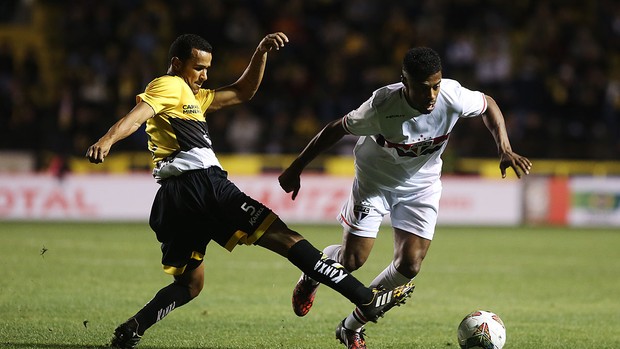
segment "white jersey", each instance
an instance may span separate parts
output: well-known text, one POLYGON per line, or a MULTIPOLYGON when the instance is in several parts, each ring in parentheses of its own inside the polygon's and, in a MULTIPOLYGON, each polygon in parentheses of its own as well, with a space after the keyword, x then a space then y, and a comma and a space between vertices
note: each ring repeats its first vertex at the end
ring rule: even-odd
POLYGON ((487 105, 485 95, 477 91, 473 91, 461 86, 459 82, 449 79, 441 79, 440 91, 434 108, 430 114, 422 114, 409 105, 405 97, 403 83, 397 83, 382 87, 374 92, 371 97, 358 108, 352 111, 343 118, 343 125, 346 131, 360 137, 354 149, 355 166, 357 179, 366 186, 370 185, 396 192, 408 192, 428 187, 440 178, 442 165, 441 155, 446 147, 450 133, 459 118, 479 116, 486 111, 487 105))

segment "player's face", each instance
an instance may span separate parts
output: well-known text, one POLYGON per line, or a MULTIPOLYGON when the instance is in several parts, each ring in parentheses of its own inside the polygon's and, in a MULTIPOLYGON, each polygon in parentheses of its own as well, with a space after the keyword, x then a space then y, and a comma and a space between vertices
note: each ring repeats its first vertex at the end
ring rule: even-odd
POLYGON ((416 80, 404 70, 402 72, 402 81, 404 85, 406 98, 411 107, 423 114, 429 114, 434 108, 439 94, 442 75, 441 71, 438 72, 429 76, 425 79, 421 80, 416 80))
MULTIPOLYGON (((183 79, 191 89, 194 94, 198 93, 202 85, 207 79, 207 69, 211 66, 212 58, 212 54, 208 52, 195 49, 192 49, 192 54, 190 58, 183 62, 182 63, 179 59, 177 63, 178 67, 176 70, 175 74, 183 79)), ((173 62, 174 67, 175 62, 173 62)))

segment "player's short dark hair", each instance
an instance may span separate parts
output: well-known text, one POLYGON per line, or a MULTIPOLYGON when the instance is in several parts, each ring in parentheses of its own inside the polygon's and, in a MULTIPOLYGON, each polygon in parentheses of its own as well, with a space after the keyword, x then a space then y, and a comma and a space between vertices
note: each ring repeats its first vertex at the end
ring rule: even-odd
POLYGON ((431 48, 425 47, 416 47, 409 50, 405 55, 403 61, 403 68, 413 79, 424 79, 442 70, 441 60, 439 54, 431 48))
POLYGON ((177 37, 171 45, 169 50, 168 59, 168 63, 174 57, 178 58, 182 61, 184 61, 191 57, 193 47, 194 48, 203 51, 211 53, 212 51, 212 45, 203 38, 197 35, 193 34, 184 34, 177 37))

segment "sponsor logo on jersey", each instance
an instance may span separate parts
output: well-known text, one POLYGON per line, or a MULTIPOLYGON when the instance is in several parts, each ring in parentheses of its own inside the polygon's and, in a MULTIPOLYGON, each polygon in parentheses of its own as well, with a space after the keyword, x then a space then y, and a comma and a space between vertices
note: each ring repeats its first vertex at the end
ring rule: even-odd
POLYGON ((389 115, 385 117, 386 119, 397 118, 406 117, 406 115, 404 114, 396 114, 392 115, 389 115))
POLYGON ((183 105, 182 110, 183 108, 183 114, 202 114, 202 111, 198 105, 183 105))
POLYGON ((433 138, 410 144, 393 143, 385 139, 383 135, 378 135, 376 139, 377 144, 383 147, 395 149, 399 156, 417 157, 431 154, 441 149, 441 147, 448 141, 449 135, 448 134, 433 138))
POLYGON ((361 220, 367 216, 370 212, 371 206, 366 203, 355 203, 353 209, 354 215, 358 221, 361 220))
POLYGON ((249 221, 249 223, 253 226, 256 224, 258 219, 264 210, 264 207, 260 207, 252 216, 249 221))

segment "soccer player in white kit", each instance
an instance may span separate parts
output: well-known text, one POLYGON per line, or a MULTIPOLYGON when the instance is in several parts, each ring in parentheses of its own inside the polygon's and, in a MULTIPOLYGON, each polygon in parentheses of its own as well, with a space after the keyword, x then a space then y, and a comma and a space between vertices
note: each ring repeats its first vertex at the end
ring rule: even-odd
MULTIPOLYGON (((338 219, 344 229, 342 244, 329 246, 323 250, 327 256, 341 263, 348 271, 354 271, 364 264, 370 253, 384 216, 389 213, 394 233, 394 260, 372 281, 371 286, 381 285, 389 289, 407 283, 418 274, 434 234, 442 187, 440 178, 442 166, 441 155, 445 149, 452 130, 459 119, 481 116, 496 143, 500 161, 499 166, 503 178, 508 167, 512 168, 519 178, 530 171, 532 164, 528 159, 512 151, 501 110, 493 99, 481 92, 469 90, 456 81, 442 78, 440 55, 430 48, 418 47, 408 50, 403 61, 401 82, 379 88, 360 106, 343 117, 328 124, 318 133, 279 178, 281 187, 295 199, 301 187, 300 175, 305 167, 319 154, 332 146, 348 133, 359 137, 354 150, 355 177, 350 198, 343 206, 338 219)), ((368 320, 356 309, 336 327, 336 337, 349 349, 366 348, 362 329, 368 320)), ((304 316, 310 310, 319 284, 302 273, 293 293, 293 307, 297 315, 304 316)))

